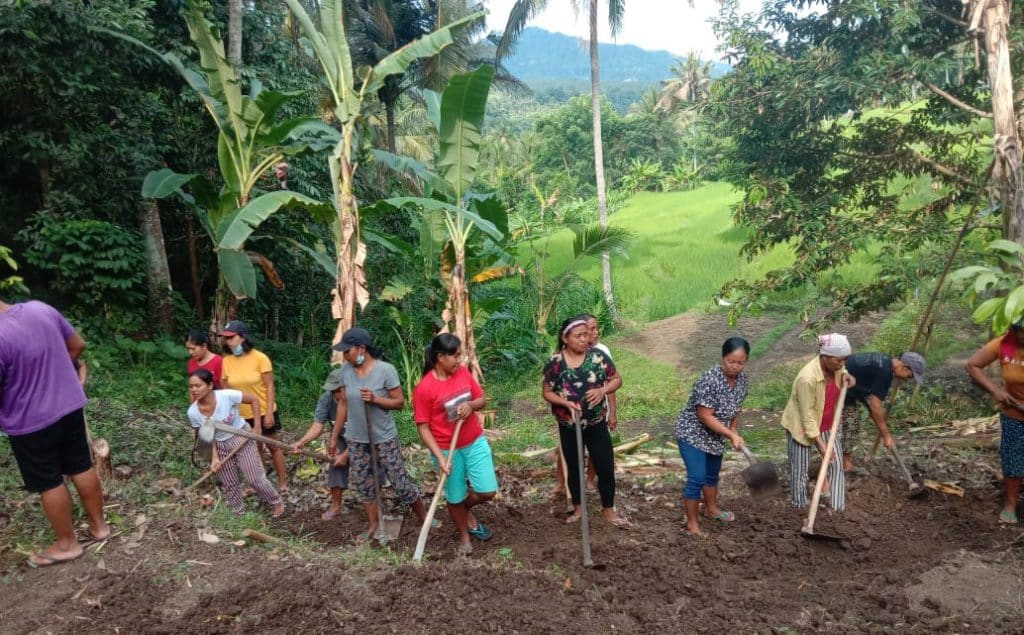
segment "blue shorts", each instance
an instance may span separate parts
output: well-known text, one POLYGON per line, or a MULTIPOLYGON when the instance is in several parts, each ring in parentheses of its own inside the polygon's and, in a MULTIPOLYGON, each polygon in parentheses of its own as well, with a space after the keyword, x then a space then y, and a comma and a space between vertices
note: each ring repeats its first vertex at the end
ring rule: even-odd
POLYGON ((1003 477, 1016 478, 1024 477, 1024 421, 1000 414, 1001 430, 1000 454, 1003 477))
MULTIPOLYGON (((465 500, 468 494, 467 481, 474 491, 480 493, 492 493, 497 491, 498 485, 491 450, 486 438, 482 434, 477 440, 465 447, 455 450, 449 477, 445 484, 445 496, 449 504, 458 504, 465 500)), ((448 452, 442 449, 442 454, 447 458, 448 452)))

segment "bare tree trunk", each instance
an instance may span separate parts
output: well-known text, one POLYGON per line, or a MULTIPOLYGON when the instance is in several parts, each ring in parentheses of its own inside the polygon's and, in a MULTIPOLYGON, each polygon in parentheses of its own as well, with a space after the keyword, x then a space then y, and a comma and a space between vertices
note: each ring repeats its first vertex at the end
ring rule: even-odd
POLYGON ((146 262, 146 275, 150 318, 164 332, 173 333, 175 329, 173 303, 171 299, 172 289, 158 206, 155 200, 140 204, 139 216, 146 262))
POLYGON ((243 0, 228 0, 228 40, 227 61, 237 70, 242 61, 242 40, 243 18, 243 0))
MULTIPOLYGON (((600 227, 604 229, 608 228, 608 216, 605 177, 603 159, 603 148, 601 114, 601 101, 598 48, 599 44, 597 37, 598 4, 597 0, 589 0, 590 41, 589 45, 591 69, 591 92, 595 170, 595 178, 599 211, 600 227)), ((614 321, 618 322, 620 319, 615 302, 612 285, 610 255, 606 251, 602 256, 602 286, 605 300, 614 321)))
POLYGON ((1024 184, 1021 173, 1021 143, 1015 114, 1013 84, 1010 54, 1007 37, 1010 15, 1010 3, 1006 0, 975 0, 970 27, 971 32, 977 32, 980 26, 983 31, 991 95, 994 126, 993 142, 995 162, 991 180, 992 197, 1000 204, 1004 225, 1004 234, 1009 239, 1024 245, 1024 184))
POLYGON ((386 126, 387 146, 389 152, 396 153, 396 129, 394 107, 394 103, 385 102, 386 126))
MULTIPOLYGON (((359 235, 359 219, 358 202, 353 190, 354 169, 349 159, 352 151, 352 126, 345 126, 342 148, 336 150, 330 161, 332 176, 336 186, 337 223, 336 227, 337 279, 332 305, 332 315, 338 322, 333 342, 339 342, 344 332, 356 325, 356 306, 365 307, 369 300, 363 264, 366 258, 366 248, 359 235)), ((342 355, 335 350, 332 357, 339 362, 342 355)))
POLYGON ((206 315, 205 304, 202 292, 201 278, 199 270, 197 241, 195 232, 191 212, 186 215, 186 237, 194 304, 197 315, 200 320, 206 315))

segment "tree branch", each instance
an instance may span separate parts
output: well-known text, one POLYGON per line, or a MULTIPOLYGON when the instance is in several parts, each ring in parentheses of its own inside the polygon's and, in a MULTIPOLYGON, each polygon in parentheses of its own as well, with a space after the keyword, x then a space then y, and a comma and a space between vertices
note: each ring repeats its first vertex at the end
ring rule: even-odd
POLYGON ((992 113, 980 110, 964 102, 930 82, 921 82, 926 86, 934 93, 942 97, 955 106, 972 113, 978 116, 991 119, 993 117, 992 113))
POLYGON ((941 164, 930 158, 922 154, 910 146, 905 146, 908 152, 912 154, 917 160, 928 165, 936 171, 948 177, 969 185, 974 185, 975 181, 960 174, 951 168, 941 164))

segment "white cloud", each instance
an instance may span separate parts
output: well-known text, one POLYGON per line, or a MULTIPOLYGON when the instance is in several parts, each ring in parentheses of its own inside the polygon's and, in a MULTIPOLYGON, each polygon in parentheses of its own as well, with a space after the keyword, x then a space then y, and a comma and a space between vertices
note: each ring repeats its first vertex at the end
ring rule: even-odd
MULTIPOLYGON (((614 40, 610 37, 607 22, 607 4, 599 1, 600 19, 598 41, 632 44, 651 50, 666 50, 683 57, 691 50, 697 50, 703 59, 719 59, 715 49, 718 44, 708 20, 717 14, 719 4, 714 0, 694 0, 694 9, 684 0, 627 0, 622 28, 614 40)), ((533 20, 529 25, 586 39, 589 34, 586 12, 587 2, 580 2, 584 9, 578 17, 574 14, 571 0, 549 0, 547 9, 533 20)), ((503 30, 515 0, 489 0, 488 28, 498 31, 503 30)), ((761 0, 741 0, 741 10, 745 12, 757 11, 761 0)))

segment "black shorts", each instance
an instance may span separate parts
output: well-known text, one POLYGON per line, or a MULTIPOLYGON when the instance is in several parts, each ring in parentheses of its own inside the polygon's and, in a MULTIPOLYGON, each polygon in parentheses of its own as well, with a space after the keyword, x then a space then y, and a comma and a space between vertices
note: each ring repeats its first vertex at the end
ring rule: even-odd
POLYGON ((92 467, 92 458, 86 435, 83 409, 77 409, 45 428, 28 434, 9 437, 12 449, 24 482, 25 490, 38 493, 47 491, 63 484, 65 475, 72 476, 83 473, 92 467))
POLYGON ((255 419, 253 418, 245 419, 249 423, 253 430, 264 435, 276 435, 283 430, 279 413, 276 409, 273 415, 274 425, 270 428, 255 425, 255 419))

